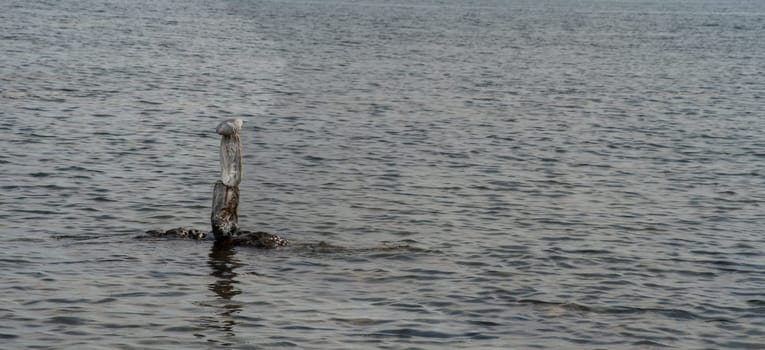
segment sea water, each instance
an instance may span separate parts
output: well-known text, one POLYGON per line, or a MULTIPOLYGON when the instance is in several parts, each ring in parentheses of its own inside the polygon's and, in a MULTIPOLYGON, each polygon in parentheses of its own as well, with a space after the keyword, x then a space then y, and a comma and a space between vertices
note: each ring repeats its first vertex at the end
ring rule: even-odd
POLYGON ((0 7, 0 347, 10 349, 556 349, 763 349, 765 342, 765 2, 741 0, 463 0, 277 0, 37 1, 5 0, 0 7), (239 213, 242 228, 281 234, 293 243, 279 250, 213 249, 209 241, 135 239, 146 230, 184 226, 208 229, 213 184, 220 175, 215 126, 226 118, 243 118, 244 176, 239 213))

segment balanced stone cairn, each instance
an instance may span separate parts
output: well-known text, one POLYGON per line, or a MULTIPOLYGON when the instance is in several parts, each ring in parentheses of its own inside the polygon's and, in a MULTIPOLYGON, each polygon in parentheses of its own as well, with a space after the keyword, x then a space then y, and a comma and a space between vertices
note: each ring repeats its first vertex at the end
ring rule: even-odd
MULTIPOLYGON (((212 202, 211 223, 216 246, 248 246, 262 248, 274 248, 287 245, 287 240, 278 236, 264 232, 256 232, 240 230, 238 222, 239 186, 242 179, 242 157, 241 142, 239 134, 244 122, 240 119, 229 119, 220 123, 216 128, 216 132, 221 135, 220 154, 221 177, 214 185, 212 202)), ((203 239, 206 235, 203 231, 191 228, 185 228, 181 227, 165 231, 157 230, 146 231, 150 237, 165 237, 203 239)))
POLYGON ((221 135, 220 154, 221 178, 215 184, 213 192, 211 221, 213 233, 216 241, 228 239, 239 231, 237 210, 239 199, 239 187, 242 177, 242 162, 241 141, 239 135, 243 122, 239 119, 230 119, 220 123, 216 129, 217 133, 221 135))

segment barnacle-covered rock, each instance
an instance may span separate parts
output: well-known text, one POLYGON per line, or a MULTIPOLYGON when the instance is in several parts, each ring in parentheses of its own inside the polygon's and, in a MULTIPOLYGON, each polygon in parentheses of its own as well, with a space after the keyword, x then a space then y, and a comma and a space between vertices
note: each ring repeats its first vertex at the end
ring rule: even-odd
POLYGON ((207 233, 201 230, 196 229, 192 228, 180 227, 179 228, 175 228, 164 231, 162 230, 152 230, 146 231, 146 237, 161 238, 169 238, 190 239, 199 240, 204 239, 207 235, 207 233))

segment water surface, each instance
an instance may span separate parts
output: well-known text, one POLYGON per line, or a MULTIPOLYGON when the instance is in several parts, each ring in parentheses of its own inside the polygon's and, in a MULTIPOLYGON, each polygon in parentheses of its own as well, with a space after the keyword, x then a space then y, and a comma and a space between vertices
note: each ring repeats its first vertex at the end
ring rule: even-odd
POLYGON ((765 107, 765 4, 744 0, 586 1, 347 1, 9 1, 0 4, 0 245, 0 339, 8 348, 105 349, 266 349, 284 347, 307 349, 680 349, 765 348, 765 214, 765 107), (219 175, 217 122, 228 117, 243 118, 244 177, 239 217, 243 228, 279 233, 294 242, 290 248, 267 251, 248 249, 214 250, 208 242, 133 239, 147 229, 185 226, 208 228, 212 185, 219 175))

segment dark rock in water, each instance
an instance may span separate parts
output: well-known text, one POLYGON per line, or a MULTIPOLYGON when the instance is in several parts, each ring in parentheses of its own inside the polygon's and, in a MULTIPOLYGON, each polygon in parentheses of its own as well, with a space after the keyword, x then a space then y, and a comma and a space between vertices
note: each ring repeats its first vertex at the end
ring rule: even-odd
MULTIPOLYGON (((236 246, 271 249, 288 245, 288 241, 280 236, 260 231, 252 232, 254 231, 239 230, 231 237, 216 241, 215 244, 219 246, 236 246)), ((166 231, 158 230, 152 230, 146 231, 146 235, 137 238, 154 238, 187 239, 201 240, 207 238, 207 233, 201 230, 192 228, 178 227, 166 231)))
POLYGON ((171 229, 166 232, 167 235, 174 235, 180 238, 199 239, 203 239, 206 237, 207 233, 203 231, 196 229, 190 228, 192 229, 186 228, 177 228, 175 229, 171 229))
POLYGON ((164 236, 165 232, 166 231, 156 230, 149 230, 145 232, 147 234, 144 236, 138 236, 138 238, 149 237, 160 237, 164 236))
POLYGON ((169 238, 192 239, 199 240, 204 239, 207 235, 207 233, 201 230, 190 228, 178 227, 180 228, 174 228, 166 231, 156 230, 150 230, 146 232, 146 236, 150 237, 163 238, 169 238))
POLYGON ((230 238, 219 241, 216 241, 216 245, 231 246, 238 246, 271 249, 288 245, 288 241, 280 236, 260 231, 255 232, 249 231, 238 231, 236 235, 230 238))

